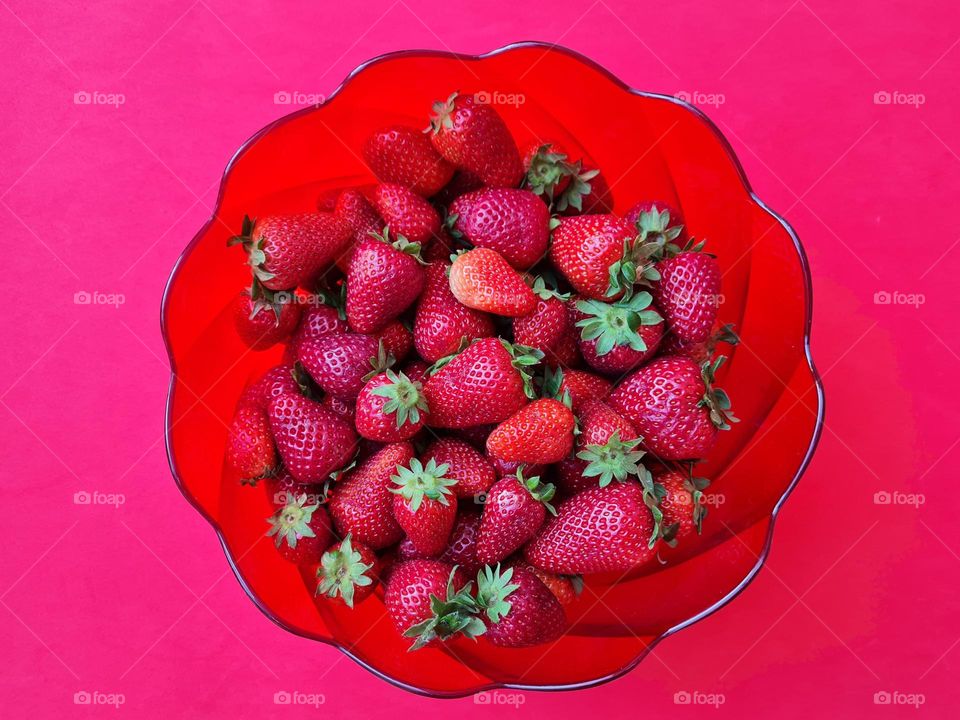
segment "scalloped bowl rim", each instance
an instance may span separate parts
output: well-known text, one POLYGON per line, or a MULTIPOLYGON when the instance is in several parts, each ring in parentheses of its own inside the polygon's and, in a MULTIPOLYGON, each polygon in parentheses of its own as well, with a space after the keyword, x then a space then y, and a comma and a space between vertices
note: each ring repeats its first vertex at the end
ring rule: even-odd
POLYGON ((459 698, 503 688, 525 691, 552 691, 588 688, 612 681, 633 670, 662 640, 712 614, 730 602, 750 584, 765 564, 770 551, 777 517, 780 510, 808 467, 820 439, 824 419, 825 401, 822 381, 811 356, 810 337, 812 321, 812 280, 807 256, 797 235, 789 223, 765 204, 754 192, 730 143, 712 120, 698 108, 676 97, 638 90, 628 85, 600 64, 576 51, 559 45, 537 41, 522 41, 509 44, 483 54, 472 54, 435 50, 403 50, 382 54, 364 62, 351 71, 321 105, 305 107, 271 122, 245 141, 229 160, 221 178, 214 213, 202 226, 178 257, 165 285, 161 305, 161 332, 169 360, 171 372, 164 417, 164 442, 171 474, 184 497, 213 528, 235 577, 246 594, 267 618, 288 632, 335 647, 371 673, 393 685, 419 695, 434 698, 459 698), (454 58, 463 61, 476 61, 518 49, 535 47, 564 54, 595 69, 623 90, 633 95, 670 102, 683 107, 705 123, 722 145, 750 199, 780 224, 793 241, 803 273, 806 308, 803 336, 803 351, 817 394, 817 417, 808 447, 794 476, 771 511, 769 527, 758 560, 739 583, 721 598, 699 613, 668 629, 652 640, 636 658, 613 673, 583 682, 557 685, 529 685, 493 682, 470 690, 449 692, 428 690, 405 683, 379 670, 350 652, 331 638, 322 638, 302 631, 283 622, 250 588, 236 564, 218 524, 183 485, 175 461, 170 430, 173 392, 176 380, 176 361, 167 335, 167 311, 170 290, 182 264, 213 222, 223 199, 226 181, 237 159, 264 135, 280 125, 330 103, 353 78, 369 66, 401 57, 414 56, 454 58))

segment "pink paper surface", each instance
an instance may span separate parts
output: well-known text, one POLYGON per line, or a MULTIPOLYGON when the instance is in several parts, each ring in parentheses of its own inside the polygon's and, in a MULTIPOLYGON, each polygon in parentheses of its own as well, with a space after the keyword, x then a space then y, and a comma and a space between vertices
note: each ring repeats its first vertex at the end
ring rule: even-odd
POLYGON ((956 708, 960 631, 955 583, 960 564, 954 480, 960 412, 952 396, 960 368, 957 302, 958 242, 960 16, 954 3, 879 2, 870 6, 798 0, 754 4, 585 2, 519 3, 397 2, 260 4, 199 0, 152 3, 3 1, 2 9, 0 216, 3 220, 5 310, 0 361, 0 422, 3 426, 4 550, 0 564, 0 643, 6 663, 0 678, 0 708, 4 717, 132 714, 136 717, 350 717, 544 715, 749 717, 912 717, 916 707, 941 716, 956 708), (723 611, 663 642, 637 670, 606 686, 562 694, 508 692, 444 703, 393 689, 331 648, 284 633, 256 610, 233 578, 211 527, 184 501, 169 474, 163 446, 163 412, 169 373, 158 322, 161 293, 174 260, 211 211, 222 170, 235 149, 259 128, 314 96, 328 94, 360 61, 406 47, 479 53, 525 38, 556 42, 585 53, 637 88, 687 97, 707 111, 731 141, 760 197, 794 225, 811 259, 815 296, 813 353, 826 385, 827 422, 815 460, 781 514, 769 563, 750 587, 723 611))

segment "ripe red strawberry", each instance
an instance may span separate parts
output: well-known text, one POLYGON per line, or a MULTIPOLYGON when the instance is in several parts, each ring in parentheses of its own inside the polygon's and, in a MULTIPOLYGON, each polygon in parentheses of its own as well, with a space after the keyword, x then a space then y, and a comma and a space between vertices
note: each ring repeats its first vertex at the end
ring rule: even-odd
POLYGON ((548 510, 555 513, 550 501, 553 497, 555 489, 552 484, 540 482, 540 477, 524 477, 522 470, 515 475, 506 477, 496 482, 488 491, 482 513, 479 538, 477 544, 477 558, 480 563, 490 565, 506 558, 530 539, 543 524, 548 510))
POLYGON ((456 198, 484 187, 485 183, 478 177, 462 169, 458 169, 449 183, 436 195, 432 199, 437 206, 442 207, 448 207, 456 198))
POLYGON ((428 201, 404 187, 394 184, 381 184, 376 187, 374 194, 378 211, 387 225, 395 236, 402 236, 410 242, 425 245, 440 231, 441 223, 439 214, 428 201))
POLYGON ((437 556, 446 547, 457 513, 456 501, 450 488, 456 481, 445 476, 448 467, 431 460, 424 465, 419 459, 413 458, 407 467, 399 465, 391 479, 396 486, 390 489, 395 494, 393 508, 394 516, 418 552, 428 556, 437 556))
POLYGON ((449 221, 453 222, 454 230, 466 238, 473 246, 495 250, 515 268, 524 271, 545 257, 549 241, 550 219, 548 208, 534 194, 526 190, 510 188, 486 188, 459 197, 449 208, 449 221))
POLYGON ((351 534, 355 542, 360 542, 378 551, 396 543, 403 537, 403 531, 394 518, 392 509, 394 495, 389 491, 392 486, 391 477, 399 466, 408 464, 414 456, 413 446, 406 442, 384 446, 335 484, 331 492, 329 510, 339 535, 344 536, 351 534))
POLYGON ((324 391, 344 400, 352 401, 356 398, 364 384, 366 377, 385 369, 390 363, 382 346, 377 339, 369 335, 351 334, 342 334, 323 337, 300 346, 298 358, 312 378, 324 391))
POLYGON ((350 227, 336 215, 319 213, 268 216, 253 221, 245 216, 241 233, 230 240, 230 244, 243 244, 255 278, 269 290, 288 290, 311 285, 321 271, 347 249, 352 235, 350 227))
POLYGON ((295 563, 316 563, 333 541, 329 517, 321 505, 307 502, 307 495, 303 494, 288 503, 267 520, 271 527, 266 536, 275 538, 275 545, 285 559, 295 563))
POLYGON ((543 476, 547 468, 541 464, 531 464, 514 461, 507 461, 491 456, 490 460, 494 467, 498 480, 515 474, 521 470, 529 476, 543 476))
POLYGON ((569 404, 574 413, 578 413, 585 403, 592 400, 605 400, 613 389, 610 381, 600 376, 586 371, 570 369, 561 369, 553 370, 548 367, 545 371, 542 387, 543 395, 557 399, 569 404))
POLYGON ((369 379, 359 393, 356 403, 355 421, 357 432, 363 437, 381 442, 395 442, 410 439, 424 426, 424 417, 428 409, 422 394, 422 383, 412 381, 404 374, 387 370, 369 379))
POLYGON ((264 350, 285 339, 293 333, 300 319, 302 309, 293 293, 274 293, 263 288, 258 282, 254 282, 252 289, 242 291, 234 300, 234 321, 238 334, 243 342, 253 350, 264 350))
POLYGON ((243 406, 254 406, 265 412, 269 409, 270 403, 274 398, 289 392, 296 393, 300 389, 295 378, 295 369, 292 365, 284 363, 269 369, 255 382, 248 386, 242 394, 237 406, 238 411, 243 406))
POLYGON ((277 449, 287 469, 300 483, 322 483, 331 472, 347 464, 356 450, 356 435, 351 425, 338 415, 317 402, 296 393, 287 393, 276 398, 270 403, 269 414, 270 426, 277 449))
POLYGON ((454 296, 463 304, 474 309, 508 317, 518 317, 530 314, 536 308, 536 296, 517 271, 496 251, 477 247, 458 256, 449 270, 450 288, 454 296))
POLYGON ((436 440, 427 447, 422 456, 424 462, 434 461, 439 465, 447 465, 446 477, 455 480, 456 484, 451 488, 458 498, 471 499, 487 491, 496 480, 496 472, 489 460, 467 442, 454 438, 444 437, 436 440))
POLYGON ((493 107, 488 104, 478 103, 473 96, 463 96, 453 93, 443 102, 435 102, 428 131, 434 146, 448 161, 478 178, 488 187, 517 187, 524 173, 517 147, 506 125, 493 107))
POLYGON ((413 382, 420 382, 421 384, 426 381, 428 372, 430 366, 424 361, 417 359, 413 359, 405 364, 402 369, 403 373, 413 382))
POLYGON ((336 307, 318 301, 310 306, 303 314, 299 327, 293 337, 289 347, 293 361, 297 358, 302 344, 327 336, 348 333, 350 330, 342 307, 336 307))
POLYGON ((525 548, 525 558, 533 565, 549 572, 563 574, 579 574, 609 572, 624 572, 654 559, 655 554, 648 544, 653 526, 652 516, 639 483, 628 481, 585 490, 565 500, 557 509, 557 516, 549 519, 525 548))
POLYGON ((410 306, 416 300, 424 286, 425 277, 419 256, 420 246, 401 237, 391 241, 388 228, 382 234, 362 240, 356 247, 348 269, 347 282, 346 315, 351 328, 357 333, 377 333, 410 306))
POLYGON ((522 566, 510 567, 503 570, 487 566, 478 575, 477 604, 485 610, 488 619, 486 637, 492 644, 504 647, 527 647, 552 642, 558 639, 566 629, 568 624, 563 608, 555 596, 534 573, 522 566))
POLYGON ((438 559, 460 568, 468 575, 475 575, 482 565, 477 558, 477 541, 479 534, 481 515, 474 510, 465 508, 459 511, 446 548, 438 559))
POLYGON ((574 415, 566 405, 554 399, 544 398, 529 403, 501 423, 488 437, 486 445, 488 454, 503 460, 527 463, 549 464, 559 461, 569 454, 572 448, 575 423, 574 415))
POLYGON ((379 561, 374 551, 364 544, 352 541, 352 535, 348 534, 342 541, 331 546, 323 555, 316 573, 317 579, 316 595, 340 600, 351 608, 371 595, 375 590, 378 580, 379 561))
POLYGON ((562 337, 555 347, 545 352, 544 363, 547 367, 554 369, 569 369, 583 366, 583 359, 578 348, 580 332, 574 325, 572 319, 562 337))
POLYGON ((394 320, 375 335, 383 345, 385 352, 394 358, 396 362, 403 362, 413 349, 413 334, 400 320, 394 320))
POLYGON ((240 476, 243 480, 251 480, 267 476, 273 473, 277 464, 277 456, 267 415, 263 408, 255 405, 240 405, 228 429, 227 450, 227 459, 229 464, 240 476))
POLYGON ((730 402, 725 392, 712 386, 714 374, 725 359, 721 356, 713 365, 705 364, 701 367, 686 357, 666 357, 655 359, 629 376, 610 396, 608 404, 632 422, 644 439, 643 446, 660 460, 696 459, 705 457, 713 447, 719 429, 729 429, 729 422, 737 421, 730 412, 730 402))
POLYGON ((525 352, 497 338, 484 338, 475 342, 443 365, 424 385, 424 392, 430 412, 427 419, 428 426, 435 427, 460 428, 501 422, 525 405, 533 395, 532 382, 525 369, 539 362, 536 352, 525 352))
POLYGON ((546 354, 558 346, 571 328, 571 319, 564 301, 566 297, 547 287, 542 278, 537 277, 532 288, 537 298, 536 305, 533 312, 523 317, 514 318, 513 322, 514 342, 526 346, 536 348, 546 354))
POLYGON ((374 132, 365 142, 363 148, 364 160, 380 182, 401 185, 424 197, 429 197, 440 191, 452 178, 455 168, 439 155, 430 140, 422 131, 402 125, 395 125, 374 132))
POLYGON ((662 489, 662 496, 659 501, 659 508, 662 513, 662 538, 672 546, 696 533, 702 532, 702 523, 707 514, 703 491, 710 484, 708 479, 700 477, 694 477, 691 469, 690 473, 677 470, 669 470, 656 476, 656 480, 662 489))
POLYGON ((528 147, 524 157, 524 165, 526 170, 525 185, 538 195, 556 211, 566 215, 582 213, 610 213, 613 206, 608 185, 597 169, 590 167, 583 160, 571 161, 566 151, 560 144, 553 142, 538 142, 528 147))
POLYGON ((353 402, 342 400, 333 395, 324 395, 320 403, 343 418, 349 421, 351 425, 355 425, 356 413, 355 403, 353 402))
POLYGON ((652 292, 664 314, 672 332, 681 340, 689 342, 704 342, 710 337, 721 300, 721 272, 715 257, 702 251, 702 242, 672 256, 668 256, 656 264, 661 279, 652 285, 652 292))
POLYGON ((700 365, 710 360, 713 356, 718 343, 723 342, 733 346, 739 344, 739 338, 735 332, 733 324, 725 324, 721 326, 715 325, 713 332, 706 340, 697 342, 682 340, 675 333, 666 332, 657 352, 661 355, 676 355, 688 357, 700 365))
POLYGON ((628 299, 609 304, 596 300, 585 300, 577 302, 573 311, 576 326, 582 331, 577 345, 586 363, 595 370, 609 375, 620 376, 640 365, 654 355, 664 332, 663 319, 651 304, 652 300, 651 293, 641 292, 628 299))
POLYGON ((346 273, 356 245, 370 236, 370 233, 381 233, 386 225, 373 205, 362 192, 356 189, 349 189, 343 191, 337 199, 334 212, 350 226, 352 233, 352 243, 354 247, 343 253, 337 261, 337 266, 346 273))
POLYGON ((490 317, 459 302, 451 291, 447 274, 450 264, 433 263, 426 268, 426 283, 417 307, 414 325, 414 344, 419 355, 425 360, 432 363, 459 350, 463 341, 469 342, 481 337, 491 337, 494 333, 494 327, 490 317))
POLYGON ((474 638, 485 630, 484 624, 476 615, 478 608, 470 590, 472 583, 465 583, 462 574, 453 566, 438 560, 418 559, 400 562, 392 569, 384 597, 387 611, 397 630, 406 637, 416 638, 410 650, 415 650, 428 645, 447 640, 459 634, 474 638))

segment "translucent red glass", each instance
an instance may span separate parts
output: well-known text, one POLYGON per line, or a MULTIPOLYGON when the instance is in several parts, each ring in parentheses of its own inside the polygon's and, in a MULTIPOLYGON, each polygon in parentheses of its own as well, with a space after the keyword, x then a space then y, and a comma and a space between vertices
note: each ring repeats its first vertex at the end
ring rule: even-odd
POLYGON ((238 151, 224 174, 215 215, 191 241, 171 274, 163 304, 163 331, 174 370, 167 409, 167 448, 172 471, 183 493, 216 530, 241 586, 266 615, 289 631, 335 645, 384 679, 420 693, 455 696, 502 685, 527 688, 573 688, 608 680, 634 667, 656 641, 712 612, 738 593, 763 564, 777 511, 808 463, 820 431, 823 395, 809 355, 810 278, 803 250, 791 229, 753 194, 727 141, 702 113, 677 99, 634 91, 591 61, 562 48, 524 42, 480 57, 421 51, 396 53, 373 60, 355 71, 323 105, 286 116, 259 132, 238 151), (485 642, 457 641, 444 648, 410 653, 393 629, 378 595, 352 610, 314 601, 311 585, 263 539, 264 520, 273 510, 264 492, 242 487, 223 464, 226 430, 242 388, 280 358, 281 350, 248 352, 233 329, 228 303, 250 278, 238 249, 227 250, 225 241, 240 228, 242 216, 311 209, 322 189, 372 182, 357 152, 368 133, 392 121, 425 126, 431 103, 453 91, 501 93, 503 115, 520 145, 547 137, 591 158, 606 175, 619 213, 639 199, 661 198, 681 209, 689 229, 717 255, 724 274, 721 319, 735 323, 744 340, 719 377, 742 421, 723 436, 714 454, 698 473, 715 479, 711 489, 725 501, 711 508, 702 537, 686 547, 664 553, 663 567, 611 584, 610 578, 594 577, 569 611, 573 630, 555 645, 524 650, 497 649, 485 642))

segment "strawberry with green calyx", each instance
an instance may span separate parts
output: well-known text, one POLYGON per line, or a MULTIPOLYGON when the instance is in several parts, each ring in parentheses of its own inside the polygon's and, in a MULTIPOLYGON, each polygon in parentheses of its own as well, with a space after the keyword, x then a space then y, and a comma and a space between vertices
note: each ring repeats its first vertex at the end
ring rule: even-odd
POLYGON ((439 465, 432 459, 424 465, 418 458, 412 458, 408 467, 397 466, 396 473, 390 477, 395 486, 390 489, 394 494, 393 509, 395 518, 417 550, 428 557, 440 554, 446 546, 456 518, 457 510, 456 501, 450 488, 457 481, 444 476, 449 467, 445 464, 439 465))
POLYGON ((442 464, 447 466, 446 476, 456 481, 452 488, 457 497, 463 499, 472 499, 488 490, 497 478, 496 472, 490 461, 481 453, 467 442, 456 438, 444 437, 436 440, 429 445, 421 456, 424 462, 435 461, 438 465, 442 464))
POLYGON ((490 564, 505 559, 534 535, 544 522, 548 511, 555 516, 556 512, 550 502, 556 490, 552 484, 541 482, 539 476, 524 477, 522 470, 518 470, 515 475, 506 477, 496 482, 488 491, 483 510, 477 547, 477 558, 480 563, 490 564))
POLYGON ((372 594, 376 586, 376 568, 378 564, 377 557, 373 550, 361 543, 354 543, 349 533, 343 540, 329 548, 323 555, 317 573, 316 595, 335 599, 339 598, 350 608, 372 594))
POLYGON ((647 292, 641 292, 625 300, 609 303, 592 300, 582 300, 576 303, 573 313, 576 327, 581 328, 578 346, 585 361, 594 369, 605 374, 620 375, 640 365, 653 355, 663 335, 664 330, 663 319, 652 305, 652 295, 647 292))
POLYGON ((524 164, 527 171, 524 184, 543 199, 554 211, 566 214, 580 213, 586 210, 590 212, 609 211, 609 200, 605 197, 610 190, 599 176, 599 170, 585 167, 583 160, 571 161, 567 152, 557 143, 538 143, 527 148, 524 158, 524 164))
POLYGON ((295 330, 300 320, 302 308, 294 293, 286 291, 273 291, 266 288, 255 278, 250 289, 241 292, 234 301, 234 321, 238 334, 243 342, 253 350, 264 350, 289 337, 295 330))
POLYGON ((382 372, 394 364, 394 358, 387 353, 381 342, 369 335, 346 333, 327 336, 303 343, 299 349, 298 358, 313 380, 326 392, 346 401, 354 401, 366 381, 375 374, 382 372))
POLYGON ((411 438, 423 427, 425 415, 429 410, 422 392, 422 384, 418 381, 412 381, 403 373, 388 369, 368 380, 357 397, 355 421, 358 433, 363 437, 380 442, 397 442, 411 438))
POLYGON ((709 486, 710 482, 707 478, 694 476, 693 469, 694 463, 689 463, 686 471, 678 470, 669 470, 657 476, 656 482, 663 489, 659 505, 663 518, 660 536, 671 547, 694 534, 701 534, 703 521, 707 514, 703 491, 709 486))
POLYGON ((611 393, 612 385, 606 378, 581 370, 571 369, 551 368, 547 365, 544 369, 543 379, 538 380, 543 397, 550 397, 559 400, 570 407, 577 414, 584 403, 593 400, 604 400, 611 393))
POLYGON ((699 405, 708 409, 711 420, 715 426, 721 430, 731 430, 731 423, 739 422, 738 418, 734 416, 731 410, 731 402, 728 395, 723 389, 714 386, 715 376, 726 360, 726 356, 720 355, 711 362, 705 363, 701 366, 701 375, 706 389, 699 405))
POLYGON ((563 608, 554 594, 531 570, 523 566, 508 567, 502 571, 500 565, 493 569, 489 565, 478 573, 477 603, 484 611, 489 621, 485 636, 492 644, 503 647, 528 647, 555 641, 563 634, 568 624, 563 608))
POLYGON ((615 479, 622 482, 630 475, 638 477, 645 471, 640 461, 646 453, 638 448, 642 439, 620 440, 619 431, 615 431, 605 445, 587 445, 585 449, 577 453, 576 457, 588 463, 582 472, 585 477, 596 478, 601 488, 608 485, 615 479))
POLYGON ((277 455, 267 414, 263 407, 247 404, 239 407, 229 426, 227 444, 227 459, 229 464, 240 476, 243 484, 255 484, 256 480, 273 474, 278 463, 277 455))
POLYGON ((266 521, 272 526, 266 535, 275 539, 275 545, 285 559, 296 563, 317 561, 333 540, 329 517, 324 509, 316 502, 308 503, 308 495, 301 494, 287 503, 266 521))
POLYGON ((678 218, 677 212, 671 214, 671 210, 663 204, 659 206, 655 203, 641 203, 628 212, 627 219, 635 224, 642 244, 657 248, 657 252, 652 255, 655 261, 679 252, 680 248, 674 241, 685 239, 683 223, 671 224, 671 217, 678 218))
POLYGON ((502 460, 536 464, 550 464, 560 461, 569 454, 572 448, 576 421, 572 412, 564 403, 550 398, 542 398, 527 404, 497 426, 487 438, 486 448, 489 455, 502 460))
POLYGON ((637 478, 646 472, 640 461, 643 455, 637 448, 641 440, 636 430, 630 422, 604 402, 597 400, 585 400, 577 412, 580 430, 575 442, 575 455, 564 459, 557 466, 556 482, 568 496, 587 488, 608 485, 613 478, 621 482, 631 477, 637 478))

